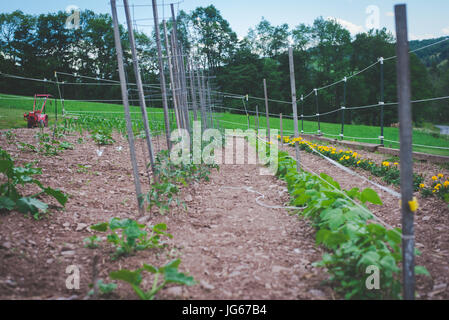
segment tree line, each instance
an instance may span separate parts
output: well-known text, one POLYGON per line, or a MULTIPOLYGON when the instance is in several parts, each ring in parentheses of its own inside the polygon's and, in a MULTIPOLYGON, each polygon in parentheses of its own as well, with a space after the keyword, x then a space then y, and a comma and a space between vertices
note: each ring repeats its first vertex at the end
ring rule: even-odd
MULTIPOLYGON (((207 7, 199 7, 189 13, 182 11, 177 16, 178 37, 185 54, 191 57, 197 66, 215 77, 215 81, 220 91, 241 95, 263 97, 263 79, 267 80, 269 99, 291 101, 288 57, 288 46, 292 45, 294 51, 295 73, 298 98, 312 90, 335 82, 364 69, 382 57, 387 58, 395 55, 394 36, 385 29, 373 30, 353 36, 335 20, 317 18, 311 25, 301 24, 292 28, 286 24, 275 26, 264 18, 240 40, 217 8, 212 5, 207 7)), ((68 16, 65 12, 31 15, 18 11, 0 14, 0 72, 34 78, 54 80, 55 71, 92 77, 92 80, 61 76, 60 81, 101 83, 96 78, 119 80, 118 74, 111 16, 107 14, 99 14, 86 10, 81 12, 80 29, 69 29, 64 25, 68 16)), ((321 114, 344 106, 352 107, 376 104, 381 100, 380 63, 366 71, 348 80, 346 84, 346 104, 344 82, 319 91, 316 102, 314 95, 309 96, 299 108, 304 110, 304 114, 315 114, 317 102, 321 114)), ((447 58, 435 65, 427 56, 411 55, 411 71, 413 99, 421 99, 448 94, 449 82, 447 58)), ((155 34, 135 31, 139 57, 144 83, 159 83, 155 34)), ((97 86, 63 85, 65 99, 120 99, 120 89, 116 86, 97 86)), ((447 101, 413 104, 413 119, 416 124, 449 122, 449 105, 447 101)), ((58 96, 56 85, 4 78, 0 76, 1 93, 31 95, 39 91, 45 91, 58 96)), ((384 62, 384 99, 386 103, 396 101, 396 59, 384 62)), ((380 120, 378 107, 346 113, 345 123, 378 125, 380 120)), ((128 80, 133 83, 134 77, 127 32, 122 25, 120 31, 128 80)), ((270 102, 270 113, 292 114, 291 105, 270 102)), ((396 107, 385 107, 384 123, 388 125, 398 122, 396 107)), ((242 100, 224 98, 224 106, 243 110, 242 100)), ((145 92, 150 98, 154 95, 152 106, 160 106, 160 91, 155 88, 145 92)), ((334 113, 320 119, 329 122, 340 122, 340 113, 334 113)), ((257 104, 261 110, 264 102, 250 99, 248 109, 255 110, 257 104)), ((431 54, 448 58, 449 47, 442 46, 440 52, 431 54)), ((172 22, 167 21, 168 35, 171 36, 172 22)), ((161 36, 163 40, 163 25, 161 24, 161 36)))

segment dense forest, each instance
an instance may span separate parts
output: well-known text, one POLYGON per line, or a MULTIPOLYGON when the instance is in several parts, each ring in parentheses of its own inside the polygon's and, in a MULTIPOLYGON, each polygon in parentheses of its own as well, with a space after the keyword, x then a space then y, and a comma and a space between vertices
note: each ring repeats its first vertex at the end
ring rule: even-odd
MULTIPOLYGON (((267 78, 268 94, 271 99, 291 101, 287 46, 292 45, 294 49, 295 73, 298 97, 364 69, 382 57, 387 58, 395 55, 394 36, 386 30, 373 30, 353 36, 337 22, 319 17, 311 25, 301 24, 292 28, 286 24, 275 26, 264 18, 240 40, 230 25, 213 5, 206 7, 199 7, 189 13, 181 11, 177 17, 178 35, 185 53, 193 58, 202 69, 216 77, 215 82, 220 91, 236 94, 263 97, 263 79, 267 78)), ((87 10, 81 13, 81 27, 77 29, 67 29, 65 23, 68 15, 64 12, 34 16, 18 11, 0 14, 0 72, 33 78, 54 80, 54 71, 106 79, 118 80, 118 76, 111 16, 87 10)), ((444 42, 411 55, 411 71, 413 99, 421 99, 449 95, 449 42, 444 42)), ((347 81, 346 105, 351 107, 375 104, 380 101, 380 63, 347 81)), ((157 57, 155 35, 135 31, 144 83, 158 84, 157 57)), ((449 123, 449 103, 444 100, 438 102, 413 104, 413 118, 416 125, 421 125, 425 122, 440 123, 449 123)), ((117 86, 87 86, 65 85, 63 96, 67 99, 120 99, 120 92, 117 86)), ((31 95, 37 92, 45 91, 57 95, 56 85, 0 77, 0 92, 5 93, 31 95)), ((344 104, 344 82, 318 92, 318 103, 321 113, 338 108, 344 104)), ((384 82, 385 102, 396 102, 396 60, 392 59, 384 62, 384 82)), ((379 125, 379 114, 377 107, 350 113, 346 117, 345 122, 379 125)), ((125 64, 129 81, 133 83, 134 77, 127 33, 122 25, 121 35, 125 53, 125 64)), ((289 104, 270 103, 270 113, 292 114, 289 104)), ((385 107, 385 125, 397 122, 397 107, 385 107)), ((304 101, 304 114, 314 114, 317 107, 314 95, 304 101)), ((224 98, 224 106, 242 109, 242 101, 224 98)), ((419 48, 442 39, 410 42, 411 49, 419 48)), ((324 117, 321 121, 340 122, 339 112, 324 117)), ((263 106, 263 101, 249 100, 249 108, 254 110, 256 105, 263 106)), ((71 77, 67 77, 61 80, 68 82, 87 81, 71 77)), ((158 97, 158 89, 147 93, 158 97)), ((171 32, 171 23, 167 21, 167 28, 171 32)), ((153 102, 158 105, 158 98, 153 102)))

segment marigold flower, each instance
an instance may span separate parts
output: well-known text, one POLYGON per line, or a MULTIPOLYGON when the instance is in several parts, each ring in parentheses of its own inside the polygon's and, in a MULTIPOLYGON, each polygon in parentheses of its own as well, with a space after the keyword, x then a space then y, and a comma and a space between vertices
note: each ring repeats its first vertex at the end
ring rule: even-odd
POLYGON ((410 209, 412 212, 416 212, 418 210, 419 206, 418 201, 416 197, 414 197, 413 200, 408 202, 409 204, 410 209))
POLYGON ((419 187, 422 188, 420 189, 425 188, 425 184, 420 184, 419 187))
POLYGON ((449 181, 445 181, 444 183, 444 187, 449 187, 449 181))
POLYGON ((440 173, 439 175, 438 173, 438 178, 443 178, 444 176, 444 175, 440 173))
POLYGON ((437 176, 433 176, 432 179, 434 181, 438 180, 437 176))

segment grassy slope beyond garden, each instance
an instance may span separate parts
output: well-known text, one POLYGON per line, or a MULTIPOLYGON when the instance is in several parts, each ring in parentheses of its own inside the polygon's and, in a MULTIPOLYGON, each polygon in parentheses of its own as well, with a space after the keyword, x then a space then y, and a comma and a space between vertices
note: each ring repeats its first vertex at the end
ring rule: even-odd
MULTIPOLYGON (((32 97, 25 97, 0 94, 0 129, 17 128, 25 127, 26 123, 23 119, 23 113, 32 110, 33 102, 32 97)), ((70 101, 65 101, 65 110, 69 112, 94 112, 118 112, 112 116, 122 116, 123 106, 116 104, 70 101)), ((347 137, 373 138, 380 136, 380 128, 371 126, 359 125, 345 125, 345 132, 346 140, 365 142, 378 143, 378 140, 353 139, 347 137)), ((413 144, 443 147, 449 147, 449 136, 445 136, 435 133, 415 128, 413 134, 413 144)), ((225 113, 219 113, 214 116, 221 121, 220 127, 245 129, 247 125, 246 115, 225 113)), ((342 125, 336 123, 321 123, 321 131, 327 134, 338 136, 342 125)), ((449 150, 437 149, 421 147, 414 147, 414 151, 449 156, 449 150)), ((387 127, 384 131, 385 140, 399 141, 399 129, 387 127)), ((159 121, 163 121, 162 109, 154 108, 148 108, 149 116, 150 120, 159 121)), ((312 121, 304 121, 304 132, 317 132, 317 123, 312 121)), ((284 119, 283 126, 287 135, 293 132, 293 119, 284 119)), ((280 128, 280 122, 278 118, 270 118, 270 128, 280 128)), ((135 106, 131 107, 132 117, 135 119, 140 119, 139 108, 135 106)), ((399 148, 399 143, 394 143, 386 142, 386 147, 399 148)), ((50 115, 54 115, 54 103, 46 110, 50 115)), ((266 123, 265 116, 259 119, 262 129, 266 123)), ((250 120, 251 127, 255 127, 255 117, 251 115, 250 120)), ((60 115, 61 109, 61 105, 58 100, 58 112, 60 115)), ((52 121, 54 117, 50 117, 50 125, 52 121)), ((299 124, 301 129, 301 121, 299 124)))

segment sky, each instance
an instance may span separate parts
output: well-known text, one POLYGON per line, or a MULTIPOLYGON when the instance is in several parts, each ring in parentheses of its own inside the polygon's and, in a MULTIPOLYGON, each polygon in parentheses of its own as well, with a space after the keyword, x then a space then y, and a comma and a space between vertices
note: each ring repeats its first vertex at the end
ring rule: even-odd
MULTIPOLYGON (((232 28, 241 39, 247 34, 248 30, 258 24, 263 17, 275 25, 286 23, 292 28, 302 23, 312 24, 315 18, 320 16, 324 18, 335 19, 354 34, 365 31, 371 27, 385 27, 394 34, 394 5, 399 1, 385 0, 279 0, 275 1, 271 0, 172 0, 170 1, 183 1, 174 8, 189 12, 197 7, 213 4, 229 22, 232 28)), ((447 16, 449 9, 449 0, 409 0, 398 3, 406 3, 408 11, 409 38, 412 40, 434 38, 449 35, 449 20, 447 16)), ((98 13, 110 13, 110 5, 108 0, 16 0, 12 1, 0 0, 0 13, 11 12, 18 9, 26 13, 35 14, 63 11, 69 6, 76 6, 82 10, 89 9, 98 13)), ((151 0, 129 0, 129 4, 135 4, 134 16, 140 29, 146 30, 153 24, 151 4, 151 0), (139 7, 136 5, 149 5, 139 7)), ((169 18, 169 5, 162 6, 163 1, 158 0, 160 18, 164 17, 169 18)), ((124 23, 124 14, 120 14, 120 20, 124 23)), ((123 8, 119 7, 119 12, 123 12, 123 8)), ((166 5, 170 0, 163 0, 166 5)), ((117 0, 118 5, 123 1, 117 0)))

